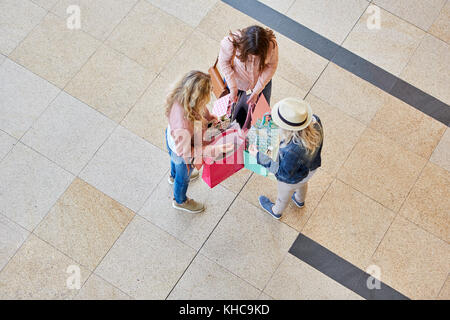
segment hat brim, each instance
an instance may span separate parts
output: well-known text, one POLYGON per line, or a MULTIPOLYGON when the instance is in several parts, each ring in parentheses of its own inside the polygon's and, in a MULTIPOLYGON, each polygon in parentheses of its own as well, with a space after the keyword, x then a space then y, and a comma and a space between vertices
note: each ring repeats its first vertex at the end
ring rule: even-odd
POLYGON ((292 126, 284 122, 280 117, 278 113, 279 106, 277 103, 272 109, 271 113, 271 117, 275 124, 279 127, 283 129, 294 131, 299 131, 304 129, 308 127, 310 124, 313 116, 311 107, 308 103, 307 110, 308 113, 306 122, 303 125, 299 126, 292 126))

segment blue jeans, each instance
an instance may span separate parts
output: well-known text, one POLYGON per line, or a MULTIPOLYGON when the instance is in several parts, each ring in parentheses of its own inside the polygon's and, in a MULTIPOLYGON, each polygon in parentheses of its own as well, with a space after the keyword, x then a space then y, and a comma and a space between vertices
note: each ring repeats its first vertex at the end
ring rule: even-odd
POLYGON ((186 164, 183 158, 178 156, 175 152, 171 150, 168 144, 167 135, 167 128, 166 130, 166 145, 170 156, 171 166, 171 170, 170 174, 173 179, 174 177, 174 200, 179 204, 184 203, 187 199, 186 193, 189 185, 190 177, 194 167, 190 164, 186 164))

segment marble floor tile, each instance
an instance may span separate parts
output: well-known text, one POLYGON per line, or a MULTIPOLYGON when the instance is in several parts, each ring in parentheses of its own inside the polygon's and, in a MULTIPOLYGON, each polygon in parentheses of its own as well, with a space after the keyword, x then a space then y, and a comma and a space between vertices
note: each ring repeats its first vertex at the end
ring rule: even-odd
POLYGON ((444 285, 441 290, 439 295, 437 298, 437 299, 442 300, 450 300, 450 278, 448 277, 444 285))
POLYGON ((19 142, 2 162, 0 168, 0 204, 0 212, 29 231, 33 230, 71 183, 74 177, 69 173, 29 148, 19 142))
POLYGON ((17 142, 17 140, 6 133, 2 131, 0 131, 0 162, 9 152, 14 146, 17 142))
POLYGON ((295 1, 296 0, 258 0, 261 2, 275 10, 281 13, 285 14, 290 7, 292 6, 295 1))
POLYGON ((370 127, 375 130, 391 139, 410 151, 415 153, 423 158, 428 159, 439 142, 446 129, 445 125, 435 120, 427 115, 403 102, 395 97, 391 97, 386 104, 380 108, 370 123, 370 127))
POLYGON ((449 244, 441 240, 410 222, 398 216, 384 238, 374 255, 372 264, 379 266, 381 269, 381 280, 395 289, 412 299, 435 299, 438 295, 447 278, 449 269, 450 253, 449 244))
POLYGON ((44 155, 75 175, 79 173, 92 157, 97 150, 113 131, 115 127, 115 123, 102 115, 83 103, 64 92, 62 92, 51 104, 48 108, 33 125, 29 131, 25 134, 21 141, 44 155))
POLYGON ((0 66, 0 129, 8 133, 19 140, 25 132, 30 128, 33 123, 57 95, 60 90, 48 82, 10 60, 6 59, 4 63, 0 66))
POLYGON ((282 262, 275 272, 272 278, 265 289, 264 292, 278 300, 362 300, 362 297, 328 277, 291 254, 287 254, 282 262))
POLYGON ((147 70, 132 60, 108 47, 102 46, 97 51, 83 67, 79 73, 72 79, 65 89, 66 92, 86 103, 116 122, 120 122, 157 75, 147 70))
POLYGON ((143 208, 139 211, 139 215, 143 217, 191 247, 199 250, 222 217, 236 196, 237 195, 221 186, 217 186, 212 189, 200 178, 196 181, 190 182, 187 194, 188 197, 204 204, 206 209, 201 214, 190 214, 176 210, 172 207, 173 191, 173 186, 168 183, 167 179, 169 175, 163 179, 147 201, 143 208))
POLYGON ((241 12, 235 9, 221 1, 217 1, 216 5, 212 8, 198 26, 198 30, 219 42, 228 35, 230 31, 234 32, 240 29, 253 25, 262 25, 261 23, 241 12))
POLYGON ((93 271, 126 227, 135 214, 85 182, 77 178, 60 198, 34 232, 39 237, 92 271, 93 271))
POLYGON ((174 17, 169 15, 157 8, 150 5, 147 1, 141 0, 116 28, 106 41, 108 45, 129 57, 148 69, 153 72, 160 72, 178 50, 183 42, 188 36, 192 32, 192 28, 174 17))
POLYGON ((248 282, 259 289, 263 289, 273 273, 295 239, 298 233, 286 225, 275 220, 266 213, 253 206, 244 200, 238 197, 203 247, 201 253, 210 259, 229 270, 234 274, 248 282))
POLYGON ((224 181, 220 183, 220 185, 231 191, 236 194, 239 194, 244 186, 250 178, 253 172, 245 168, 244 168, 239 171, 228 178, 224 181))
POLYGON ((67 10, 69 6, 77 6, 80 8, 81 20, 81 29, 85 31, 103 42, 107 37, 127 14, 137 2, 139 0, 102 0, 98 1, 84 0, 59 0, 56 5, 52 7, 51 11, 62 18, 66 19, 68 16, 67 10))
POLYGON ((139 216, 135 217, 96 270, 97 274, 135 299, 165 299, 195 255, 195 251, 139 216))
POLYGON ((386 103, 389 95, 378 88, 332 63, 330 63, 312 89, 311 93, 322 100, 336 107, 365 124, 369 124, 371 120, 379 108, 386 103))
POLYGON ((78 294, 74 298, 74 300, 130 300, 131 298, 123 292, 110 284, 98 276, 94 274, 92 274, 80 290, 78 294))
POLYGON ((367 126, 365 125, 334 106, 327 103, 316 97, 312 94, 309 94, 306 100, 310 103, 314 114, 318 116, 321 120, 325 137, 324 139, 322 153, 322 168, 333 176, 337 175, 339 169, 345 161, 367 126))
POLYGON ((5 267, 8 262, 14 255, 27 238, 29 236, 29 232, 24 229, 4 216, 5 215, 0 214, 0 271, 5 267))
POLYGON ((30 0, 33 2, 43 8, 47 10, 51 10, 53 7, 59 0, 30 0))
POLYGON ((278 102, 285 98, 290 97, 294 97, 302 99, 306 96, 307 92, 308 91, 304 90, 290 82, 286 80, 281 76, 275 75, 272 80, 272 90, 271 101, 270 105, 273 106, 278 102))
POLYGON ((141 208, 147 198, 158 184, 167 171, 170 162, 168 155, 164 152, 120 126, 119 126, 96 154, 79 176, 84 180, 107 195, 136 212, 141 208))
POLYGON ((435 149, 430 159, 430 161, 449 171, 450 171, 450 130, 447 128, 439 143, 435 149))
MULTIPOLYGON (((281 221, 285 223, 298 231, 301 231, 322 197, 333 180, 333 177, 324 170, 319 169, 315 176, 310 181, 308 184, 308 191, 304 208, 299 208, 292 202, 290 201, 283 214, 281 221)), ((242 191, 239 196, 251 203, 258 208, 260 208, 259 199, 259 195, 265 195, 272 201, 276 201, 277 193, 277 182, 267 177, 260 176, 254 173, 242 191)))
POLYGON ((203 256, 199 253, 194 260, 168 297, 169 300, 254 300, 259 296, 260 291, 222 267, 203 256))
POLYGON ((78 30, 69 30, 66 25, 66 20, 49 13, 42 21, 12 53, 10 58, 38 75, 54 84, 62 89, 79 70, 100 45, 99 41, 87 34, 78 30))
POLYGON ((306 225, 302 231, 303 234, 359 268, 365 270, 371 257, 379 244, 394 218, 396 214, 349 186, 339 181, 335 181, 324 196, 306 225))
POLYGON ((433 25, 429 28, 429 33, 442 40, 450 44, 450 2, 448 1, 447 1, 439 16, 435 21, 433 25))
POLYGON ((450 172, 432 163, 428 163, 407 198, 400 212, 402 216, 443 240, 450 243, 450 172))
POLYGON ((377 5, 407 21, 417 26, 426 31, 427 31, 437 18, 446 1, 447 0, 430 0, 426 1, 418 0, 374 0, 373 2, 377 5))
POLYGON ((386 137, 370 129, 366 129, 359 141, 339 172, 338 177, 346 183, 395 212, 398 212, 402 204, 426 163, 425 159, 410 152, 395 143, 386 137))
POLYGON ((78 292, 77 285, 82 286, 88 277, 90 272, 77 264, 77 263, 35 236, 31 235, 6 267, 0 272, 0 299, 5 300, 63 300, 73 298, 78 292), (75 280, 79 274, 79 283, 75 280))
POLYGON ((287 12, 287 16, 293 19, 334 42, 341 44, 359 18, 363 13, 369 4, 366 0, 324 0, 320 1, 310 0, 296 0, 287 12))
POLYGON ((412 57, 405 69, 403 71, 400 77, 413 85, 447 104, 450 104, 450 92, 449 88, 450 78, 450 74, 448 71, 450 68, 450 45, 428 34, 427 34, 419 47, 412 57))
POLYGON ((183 21, 189 25, 195 28, 206 15, 210 9, 214 6, 217 0, 194 0, 196 1, 186 0, 169 1, 163 0, 147 0, 148 2, 183 21))
POLYGON ((0 2, 0 54, 9 55, 14 49, 27 35, 35 26, 39 24, 42 19, 46 15, 47 11, 32 2, 28 0, 4 0, 0 2))
POLYGON ((380 9, 380 29, 369 29, 367 24, 374 12, 369 8, 363 16, 362 16, 345 41, 343 47, 389 72, 397 76, 401 73, 405 66, 425 35, 424 31, 399 18, 384 10, 380 9))

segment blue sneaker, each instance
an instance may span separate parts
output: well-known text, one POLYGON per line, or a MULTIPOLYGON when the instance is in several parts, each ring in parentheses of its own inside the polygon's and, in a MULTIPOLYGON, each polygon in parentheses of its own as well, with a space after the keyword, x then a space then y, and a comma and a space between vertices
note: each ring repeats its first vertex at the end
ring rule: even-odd
POLYGON ((295 197, 295 193, 296 194, 295 192, 292 197, 293 202, 300 208, 303 208, 304 206, 304 202, 298 202, 295 197))
POLYGON ((273 217, 278 220, 281 218, 281 215, 277 214, 275 214, 272 210, 274 203, 271 202, 268 198, 264 196, 260 196, 259 198, 259 202, 262 208, 267 212, 273 217))

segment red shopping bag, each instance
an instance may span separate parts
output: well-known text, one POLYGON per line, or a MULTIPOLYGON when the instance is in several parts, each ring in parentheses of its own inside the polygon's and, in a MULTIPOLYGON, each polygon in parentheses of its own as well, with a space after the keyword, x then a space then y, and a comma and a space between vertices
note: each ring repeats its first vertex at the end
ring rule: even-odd
POLYGON ((212 145, 220 145, 229 143, 233 143, 235 147, 233 150, 221 158, 204 157, 204 161, 202 179, 212 188, 243 168, 244 166, 244 159, 245 137, 242 131, 233 129, 225 132, 219 137, 216 138, 212 145))

